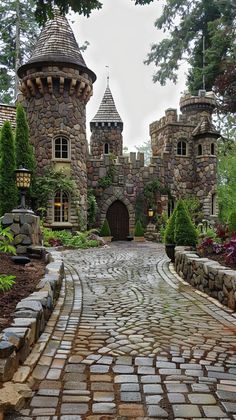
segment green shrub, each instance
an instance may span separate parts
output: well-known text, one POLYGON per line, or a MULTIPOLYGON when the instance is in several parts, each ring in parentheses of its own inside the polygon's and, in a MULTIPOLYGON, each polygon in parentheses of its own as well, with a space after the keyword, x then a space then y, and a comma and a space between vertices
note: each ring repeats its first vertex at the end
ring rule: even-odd
POLYGON ((136 224, 135 225, 135 229, 134 236, 139 237, 143 237, 144 235, 144 230, 140 220, 137 220, 136 224))
POLYGON ((105 219, 102 226, 100 230, 100 236, 105 237, 107 236, 111 236, 111 232, 108 221, 109 220, 105 219))
POLYGON ((176 208, 175 208, 172 214, 167 223, 164 235, 164 240, 165 244, 175 244, 175 231, 176 213, 176 208))
POLYGON ((11 289, 15 282, 15 276, 10 275, 6 275, 0 274, 0 292, 5 292, 11 289))
POLYGON ((8 253, 16 255, 16 250, 14 246, 12 244, 13 240, 13 236, 10 230, 10 227, 2 228, 1 224, 0 227, 0 252, 8 253))
POLYGON ((187 246, 196 246, 197 240, 197 233, 196 229, 184 204, 182 200, 180 200, 177 204, 176 208, 175 231, 175 243, 176 245, 187 246))
POLYGON ((232 233, 236 232, 236 212, 234 209, 230 214, 228 220, 228 231, 231 236, 232 234, 232 233))
POLYGON ((77 232, 73 234, 69 231, 64 230, 58 231, 54 231, 48 228, 43 228, 44 246, 63 246, 75 248, 81 248, 85 249, 86 248, 95 247, 99 246, 99 241, 89 238, 93 230, 85 232, 77 232))

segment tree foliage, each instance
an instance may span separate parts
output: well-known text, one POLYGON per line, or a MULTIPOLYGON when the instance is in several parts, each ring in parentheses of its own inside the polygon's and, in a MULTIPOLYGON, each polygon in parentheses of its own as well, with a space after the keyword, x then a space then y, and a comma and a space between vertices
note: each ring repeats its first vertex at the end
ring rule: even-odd
POLYGON ((196 246, 197 240, 197 232, 193 223, 191 220, 189 213, 182 200, 181 200, 177 203, 176 207, 175 230, 175 243, 176 245, 185 246, 196 246))
POLYGON ((16 169, 15 162, 15 153, 14 140, 12 131, 10 123, 7 120, 3 125, 1 130, 0 143, 0 154, 1 158, 0 163, 0 216, 10 211, 17 206, 18 193, 17 190, 14 170, 16 169))
POLYGON ((104 237, 111 236, 111 232, 109 224, 107 219, 105 219, 102 226, 100 230, 100 236, 104 237))
POLYGON ((35 0, 2 0, 0 4, 0 77, 0 102, 9 103, 13 101, 16 95, 17 91, 16 87, 17 83, 16 70, 29 57, 36 40, 39 30, 38 26, 35 19, 35 0))
POLYGON ((203 75, 204 73, 207 90, 211 90, 217 77, 224 72, 224 63, 234 56, 235 23, 236 11, 234 0, 220 0, 218 1, 212 0, 171 0, 166 0, 162 15, 156 20, 155 24, 156 28, 168 33, 167 37, 162 40, 157 44, 153 44, 145 62, 147 64, 155 63, 157 70, 153 77, 154 82, 160 82, 161 85, 165 85, 168 79, 176 83, 177 79, 177 73, 180 63, 184 60, 188 62, 190 67, 187 77, 187 86, 192 94, 196 94, 198 90, 203 88, 203 75), (205 67, 203 71, 203 36, 205 39, 205 67))
POLYGON ((176 208, 175 208, 167 223, 166 228, 164 234, 164 240, 165 244, 175 244, 175 230, 176 212, 176 208))
POLYGON ((135 146, 136 150, 139 152, 144 153, 144 163, 145 165, 149 165, 150 164, 150 160, 152 155, 151 144, 151 139, 148 139, 148 140, 144 142, 139 146, 135 146))
POLYGON ((32 146, 29 141, 29 130, 27 121, 26 114, 22 105, 18 103, 16 114, 16 129, 15 136, 16 158, 16 165, 18 169, 21 165, 22 166, 28 169, 34 173, 35 167, 35 162, 33 150, 32 146))

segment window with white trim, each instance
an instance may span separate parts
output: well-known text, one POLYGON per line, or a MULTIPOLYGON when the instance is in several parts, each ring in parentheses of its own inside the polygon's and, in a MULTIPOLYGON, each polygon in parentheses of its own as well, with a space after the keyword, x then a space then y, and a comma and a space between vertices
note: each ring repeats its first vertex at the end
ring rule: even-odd
POLYGON ((182 140, 178 142, 177 145, 177 155, 182 156, 186 156, 187 154, 187 143, 184 141, 182 140))
POLYGON ((60 136, 61 137, 56 137, 54 140, 54 158, 57 159, 70 159, 70 143, 68 139, 66 137, 60 136))
POLYGON ((58 191, 55 193, 54 200, 54 222, 68 222, 69 220, 69 197, 67 193, 63 191, 58 191))

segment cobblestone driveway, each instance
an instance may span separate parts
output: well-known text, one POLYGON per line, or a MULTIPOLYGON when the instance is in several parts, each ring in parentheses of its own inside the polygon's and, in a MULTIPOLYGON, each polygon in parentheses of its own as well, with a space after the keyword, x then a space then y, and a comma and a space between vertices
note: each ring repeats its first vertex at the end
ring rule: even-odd
POLYGON ((115 243, 104 249, 64 252, 66 279, 57 307, 38 345, 45 347, 31 378, 35 391, 29 407, 23 410, 19 418, 49 420, 72 420, 87 419, 94 420, 121 419, 187 419, 191 418, 226 419, 236 419, 236 318, 230 313, 177 279, 169 269, 161 246, 156 244, 115 243))

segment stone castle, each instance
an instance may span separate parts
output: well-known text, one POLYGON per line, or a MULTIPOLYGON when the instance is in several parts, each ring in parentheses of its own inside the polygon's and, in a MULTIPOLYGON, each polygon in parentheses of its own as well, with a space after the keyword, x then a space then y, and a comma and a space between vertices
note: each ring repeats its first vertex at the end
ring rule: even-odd
MULTIPOLYGON (((107 216, 114 239, 124 239, 134 231, 136 207, 137 201, 143 194, 145 186, 158 179, 161 187, 156 196, 155 210, 159 215, 163 212, 171 213, 175 201, 181 197, 192 196, 200 198, 205 219, 214 219, 217 215, 216 187, 217 143, 218 134, 213 126, 211 118, 215 105, 214 97, 203 92, 195 97, 188 95, 180 99, 180 116, 175 109, 167 109, 164 117, 150 125, 152 155, 149 166, 144 166, 144 154, 131 152, 129 156, 123 155, 123 140, 122 136, 123 122, 116 108, 109 85, 106 89, 98 112, 90 123, 91 132, 90 151, 86 137, 86 105, 92 94, 96 76, 86 65, 67 19, 56 12, 53 20, 47 22, 39 37, 32 55, 28 62, 20 67, 18 71, 21 93, 20 98, 27 112, 31 141, 34 147, 37 164, 37 171, 40 175, 46 166, 53 165, 55 170, 63 170, 65 174, 75 180, 80 197, 75 201, 65 192, 57 191, 48 204, 46 224, 54 228, 78 229, 81 222, 86 223, 87 217, 87 190, 92 189, 95 193, 99 211, 97 223, 99 226, 107 216)), ((1 105, 0 110, 0 120, 10 119, 14 125, 15 111, 13 107, 1 105)))

